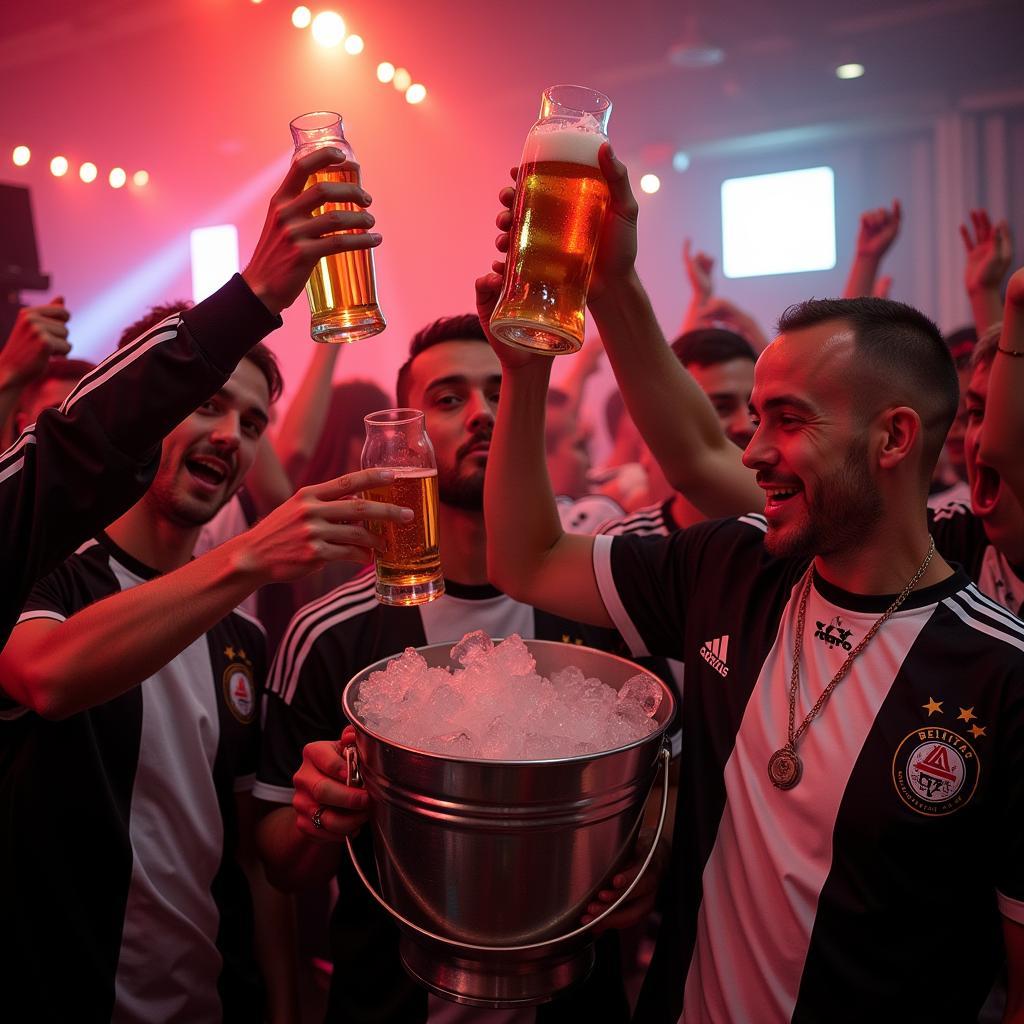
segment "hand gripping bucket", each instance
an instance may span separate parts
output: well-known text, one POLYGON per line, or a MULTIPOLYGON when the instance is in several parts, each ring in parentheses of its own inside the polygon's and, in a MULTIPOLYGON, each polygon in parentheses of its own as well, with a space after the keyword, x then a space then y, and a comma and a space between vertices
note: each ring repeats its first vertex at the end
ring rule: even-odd
MULTIPOLYGON (((344 712, 356 728, 356 745, 346 749, 353 784, 364 784, 371 798, 371 824, 382 893, 375 890, 348 842, 354 868, 375 899, 391 914, 401 930, 401 956, 408 972, 431 990, 459 1003, 507 1008, 541 1003, 586 978, 594 962, 593 926, 619 906, 615 904, 589 925, 579 926, 587 904, 610 876, 628 862, 660 764, 662 771, 661 815, 655 839, 636 882, 648 868, 663 829, 667 804, 669 755, 664 734, 674 712, 674 698, 665 684, 653 734, 630 745, 596 754, 542 761, 505 761, 466 759, 412 750, 367 731, 354 711, 361 682, 392 659, 382 659, 353 677, 343 693, 344 712)), ((525 641, 545 677, 572 664, 616 689, 643 669, 624 659, 590 648, 549 641, 525 641)), ((450 643, 419 648, 429 666, 449 666, 450 643)))

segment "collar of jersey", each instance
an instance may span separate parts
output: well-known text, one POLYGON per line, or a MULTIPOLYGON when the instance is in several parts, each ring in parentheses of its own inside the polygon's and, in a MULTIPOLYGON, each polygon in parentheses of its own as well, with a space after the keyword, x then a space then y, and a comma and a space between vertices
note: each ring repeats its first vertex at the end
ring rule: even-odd
POLYGON ((471 585, 461 583, 445 578, 445 593, 450 597, 467 600, 486 600, 504 596, 502 592, 490 584, 471 585))
MULTIPOLYGON (((866 595, 849 592, 822 578, 815 569, 813 576, 814 588, 824 599, 837 606, 853 612, 859 612, 881 614, 896 600, 897 594, 878 595, 866 595)), ((957 565, 953 565, 954 572, 949 578, 931 586, 913 592, 901 606, 900 612, 933 605, 959 591, 969 585, 970 581, 963 569, 957 565)))
POLYGON ((134 575, 144 580, 150 580, 162 575, 160 571, 149 566, 136 559, 121 548, 104 532, 98 535, 97 540, 117 562, 134 575))

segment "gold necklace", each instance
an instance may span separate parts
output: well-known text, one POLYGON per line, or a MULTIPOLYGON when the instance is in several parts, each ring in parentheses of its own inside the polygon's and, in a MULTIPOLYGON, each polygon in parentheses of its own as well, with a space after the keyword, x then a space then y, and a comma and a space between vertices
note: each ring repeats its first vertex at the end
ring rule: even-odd
POLYGON ((799 669, 808 599, 813 577, 813 560, 805 575, 799 609, 793 652, 793 661, 789 697, 788 742, 772 755, 768 763, 769 778, 775 787, 785 790, 791 789, 799 782, 802 775, 802 763, 796 751, 796 744, 827 701, 838 684, 847 674, 853 662, 881 627, 901 606, 924 575, 935 551, 934 539, 930 538, 929 548, 924 560, 904 589, 875 623, 848 656, 798 728, 794 730, 796 702, 800 676, 799 669))

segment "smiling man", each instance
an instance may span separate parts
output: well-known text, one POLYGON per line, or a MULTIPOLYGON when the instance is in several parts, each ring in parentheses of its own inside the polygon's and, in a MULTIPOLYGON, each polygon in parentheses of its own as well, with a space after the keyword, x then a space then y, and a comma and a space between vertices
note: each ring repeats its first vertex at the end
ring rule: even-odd
MULTIPOLYGON (((16 884, 6 895, 2 958, 5 998, 16 1017, 37 1020, 200 1021, 261 1019, 261 988, 253 957, 252 897, 265 907, 275 905, 255 858, 251 790, 259 747, 258 708, 267 662, 262 626, 234 607, 264 582, 295 578, 337 558, 365 560, 376 541, 362 523, 367 518, 402 518, 400 509, 348 497, 388 476, 374 470, 301 491, 254 528, 199 559, 191 559, 198 533, 238 488, 253 460, 282 381, 270 349, 257 343, 221 388, 166 436, 152 486, 126 513, 36 584, 0 659, 0 867, 16 884), (62 984, 52 985, 53 965, 58 965, 62 984)), ((278 951, 262 958, 276 1014, 289 1009, 289 986, 275 972, 289 963, 278 951)), ((265 916, 256 917, 256 942, 269 951, 280 936, 265 916)))
MULTIPOLYGON (((663 920, 634 1020, 660 1023, 753 1022, 975 1019, 1006 951, 1011 982, 1006 1020, 1018 1020, 1024 1004, 1024 626, 935 553, 925 509, 930 477, 959 399, 954 365, 936 327, 915 309, 885 299, 810 301, 786 311, 778 336, 757 362, 751 404, 756 426, 738 473, 719 441, 709 447, 736 499, 753 474, 763 493, 764 513, 714 520, 662 538, 571 536, 561 531, 543 461, 542 411, 551 361, 496 344, 505 371, 485 493, 490 578, 517 599, 620 630, 634 653, 674 657, 687 663, 682 715, 683 746, 672 872, 664 891, 663 920), (934 977, 954 949, 957 969, 934 977)), ((697 385, 679 376, 634 269, 637 209, 622 165, 604 147, 600 161, 612 195, 588 301, 631 414, 660 461, 685 460, 660 422, 697 385)), ((494 274, 478 282, 478 295, 490 294, 499 281, 494 274)), ((706 399, 694 431, 710 424, 706 399)))

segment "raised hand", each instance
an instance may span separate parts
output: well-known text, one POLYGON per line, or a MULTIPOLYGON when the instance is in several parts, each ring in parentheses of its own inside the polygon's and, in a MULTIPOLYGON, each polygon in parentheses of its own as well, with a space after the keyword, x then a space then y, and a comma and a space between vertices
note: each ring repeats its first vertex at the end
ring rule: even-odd
POLYGON ((6 343, 0 351, 0 388, 19 390, 45 372, 51 356, 64 356, 70 351, 67 322, 71 314, 64 306, 62 297, 56 297, 48 304, 21 309, 6 343))
POLYGON ((996 292, 1011 265, 1013 257, 1012 239, 1008 223, 1004 218, 993 226, 986 210, 976 209, 969 212, 974 234, 968 226, 961 224, 960 231, 966 250, 965 284, 969 294, 987 290, 996 292))
POLYGON ((320 182, 306 189, 306 182, 314 173, 328 168, 354 170, 358 165, 346 161, 342 150, 328 147, 314 151, 293 162, 282 184, 272 198, 261 236, 251 259, 242 275, 254 292, 274 315, 288 307, 303 289, 317 261, 325 256, 346 251, 371 248, 380 244, 381 234, 367 232, 375 223, 373 216, 364 210, 371 204, 371 198, 357 183, 320 182), (356 210, 330 210, 314 215, 314 211, 326 204, 348 204, 363 208, 356 210))
POLYGON ((369 800, 365 790, 348 785, 347 767, 343 749, 355 741, 355 730, 347 725, 339 741, 318 741, 307 744, 304 749, 302 764, 293 777, 294 793, 292 804, 296 817, 296 826, 305 837, 323 843, 340 843, 348 836, 354 834, 367 819, 369 800), (318 812, 319 828, 314 822, 314 815, 318 812))
POLYGON ((375 550, 384 550, 384 540, 367 529, 366 520, 409 523, 415 514, 412 510, 363 498, 360 492, 392 482, 395 472, 387 469, 366 469, 323 483, 302 488, 250 530, 226 543, 235 545, 237 562, 241 570, 253 573, 261 582, 276 582, 296 579, 317 570, 332 561, 368 562, 375 550))
POLYGON ((869 259, 880 261, 898 236, 901 224, 901 207, 898 199, 894 199, 891 209, 883 208, 867 211, 861 214, 856 250, 856 257, 860 259, 869 259))
POLYGON ((684 240, 683 251, 683 262, 693 293, 692 301, 701 306, 710 299, 713 293, 712 274, 714 263, 713 257, 703 251, 691 252, 691 241, 688 237, 684 240))

